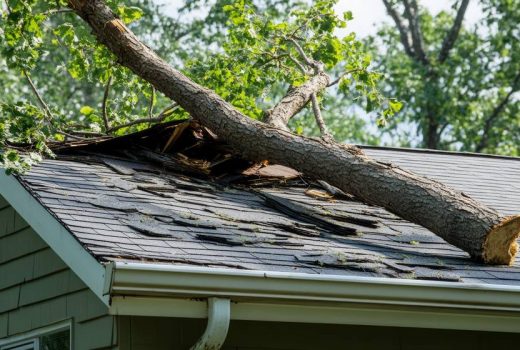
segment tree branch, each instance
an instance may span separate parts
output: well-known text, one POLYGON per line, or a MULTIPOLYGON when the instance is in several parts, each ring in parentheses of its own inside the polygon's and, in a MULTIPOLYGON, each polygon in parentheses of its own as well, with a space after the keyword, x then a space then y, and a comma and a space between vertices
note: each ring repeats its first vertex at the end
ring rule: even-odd
POLYGON ((323 71, 323 65, 313 60, 308 57, 299 43, 293 38, 288 38, 288 41, 292 43, 293 44, 306 65, 314 69, 316 74, 317 73, 323 71))
POLYGON ((29 74, 25 71, 23 71, 23 74, 28 82, 39 103, 42 107, 48 119, 47 121, 51 124, 52 124, 52 119, 53 117, 51 112, 48 106, 45 102, 31 79, 29 74))
POLYGON ((452 49, 456 41, 459 34, 466 11, 469 4, 469 0, 462 0, 461 4, 457 12, 457 14, 453 24, 450 30, 444 40, 442 44, 441 49, 438 56, 438 62, 443 63, 447 58, 451 49, 452 49))
POLYGON ((333 81, 326 86, 329 87, 330 87, 339 83, 344 76, 358 71, 362 71, 365 70, 360 68, 358 69, 354 69, 344 72, 337 78, 333 81))
POLYGON ((429 65, 429 61, 425 52, 423 45, 423 41, 419 23, 418 18, 419 14, 418 7, 416 0, 403 0, 404 7, 405 9, 404 14, 408 21, 412 39, 412 43, 414 50, 415 55, 418 60, 425 65, 429 65))
MULTIPOLYGON (((155 99, 155 87, 151 86, 151 95, 148 110, 148 116, 150 120, 153 118, 153 110, 155 99)), ((151 122, 152 124, 151 120, 149 126, 151 126, 151 122)))
POLYGON ((320 108, 316 93, 312 93, 311 96, 312 107, 315 118, 321 133, 322 137, 325 141, 333 141, 333 137, 332 136, 329 132, 327 127, 323 119, 320 108))
POLYGON ((264 122, 281 129, 288 130, 287 125, 290 119, 300 111, 309 101, 313 93, 317 93, 326 88, 330 82, 330 77, 322 72, 313 77, 302 85, 294 88, 290 89, 286 96, 281 99, 278 104, 265 112, 264 122))
POLYGON ((308 74, 308 72, 302 64, 295 58, 292 55, 288 54, 288 58, 293 62, 304 75, 308 74))
MULTIPOLYGON (((295 58, 289 53, 287 53, 288 57, 300 70, 305 75, 309 74, 309 70, 304 65, 314 70, 314 74, 309 81, 300 86, 290 89, 285 97, 276 105, 272 108, 266 111, 264 118, 264 122, 284 130, 288 130, 287 125, 290 119, 295 115, 307 104, 309 100, 319 92, 329 86, 330 82, 330 78, 327 74, 323 72, 323 64, 313 60, 308 57, 299 43, 293 38, 286 38, 286 40, 293 44, 304 63, 303 64, 295 58)), ((313 107, 318 125, 322 131, 324 124, 317 104, 315 109, 313 102, 313 107)), ((327 133, 323 135, 331 135, 327 133)))
POLYGON ((127 123, 112 127, 113 128, 108 129, 108 133, 112 133, 123 128, 129 127, 134 125, 148 123, 157 123, 161 122, 169 116, 178 108, 178 104, 177 103, 173 103, 162 111, 157 117, 153 118, 147 118, 137 119, 133 121, 127 123))
POLYGON ((44 14, 45 16, 49 16, 54 14, 69 13, 74 13, 74 11, 70 9, 53 9, 46 11, 44 14))
POLYGON ((516 92, 520 90, 520 72, 518 72, 511 84, 511 89, 495 108, 486 120, 483 129, 483 134, 481 139, 475 149, 475 152, 479 153, 483 151, 487 147, 489 140, 489 133, 491 130, 495 121, 503 110, 507 105, 512 95, 516 92))
POLYGON ((404 26, 401 17, 392 5, 388 0, 382 0, 385 6, 388 13, 394 21, 397 28, 399 32, 400 36, 401 43, 403 44, 405 51, 408 56, 413 58, 417 56, 415 54, 413 51, 410 43, 409 34, 407 30, 404 26))
POLYGON ((112 80, 112 75, 110 75, 110 76, 105 87, 102 103, 102 116, 104 124, 105 129, 105 133, 109 133, 109 129, 110 129, 108 117, 107 108, 107 104, 109 92, 112 80))

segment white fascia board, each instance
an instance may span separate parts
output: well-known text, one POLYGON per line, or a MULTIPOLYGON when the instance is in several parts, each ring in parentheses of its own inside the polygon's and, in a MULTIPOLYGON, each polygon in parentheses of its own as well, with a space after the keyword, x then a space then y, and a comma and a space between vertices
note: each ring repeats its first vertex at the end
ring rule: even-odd
POLYGON ((4 169, 0 168, 0 193, 16 211, 32 228, 43 240, 86 285, 107 305, 109 304, 109 296, 103 294, 105 279, 105 267, 94 258, 52 214, 40 203, 33 196, 13 175, 7 175, 4 169))
MULTIPOLYGON (((489 312, 478 310, 455 310, 440 308, 417 308, 398 305, 388 306, 353 303, 347 303, 287 302, 283 303, 269 302, 258 302, 242 300, 238 301, 233 300, 231 304, 231 320, 242 321, 287 322, 302 323, 377 326, 463 330, 497 332, 505 332, 520 333, 520 315, 516 314, 489 312)), ((113 296, 108 314, 122 316, 169 317, 206 319, 208 314, 206 299, 193 299, 152 297, 113 296)))
POLYGON ((501 329, 520 332, 520 287, 380 278, 312 275, 308 274, 268 272, 125 262, 115 262, 111 268, 113 273, 108 284, 112 298, 111 314, 161 316, 182 317, 205 317, 203 309, 192 299, 218 296, 230 298, 234 303, 232 307, 232 319, 243 319, 269 321, 307 322, 438 328, 465 329, 496 331, 501 329), (168 307, 168 303, 175 303, 175 307, 168 307))

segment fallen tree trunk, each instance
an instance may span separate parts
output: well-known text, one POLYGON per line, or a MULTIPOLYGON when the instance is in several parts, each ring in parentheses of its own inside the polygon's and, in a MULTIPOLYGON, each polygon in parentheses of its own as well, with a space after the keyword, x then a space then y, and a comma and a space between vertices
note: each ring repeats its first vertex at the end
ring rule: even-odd
POLYGON ((373 160, 363 155, 358 149, 320 140, 298 136, 291 133, 248 118, 213 92, 195 83, 166 63, 140 41, 114 14, 102 0, 69 0, 69 6, 89 24, 99 41, 108 47, 117 57, 119 62, 150 83, 158 90, 175 101, 195 118, 228 142, 237 151, 251 160, 266 160, 292 167, 308 175, 328 182, 368 203, 381 206, 403 218, 424 226, 450 243, 468 252, 472 258, 492 264, 511 264, 517 251, 516 240, 520 233, 520 216, 503 218, 496 211, 440 183, 421 177, 392 165, 373 160))

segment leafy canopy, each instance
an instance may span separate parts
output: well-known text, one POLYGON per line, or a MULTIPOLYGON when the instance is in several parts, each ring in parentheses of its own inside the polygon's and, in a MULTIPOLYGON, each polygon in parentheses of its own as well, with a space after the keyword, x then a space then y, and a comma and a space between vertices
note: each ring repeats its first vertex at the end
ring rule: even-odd
MULTIPOLYGON (((444 61, 440 53, 444 42, 454 23, 461 1, 454 2, 453 8, 433 15, 425 8, 420 7, 416 18, 428 63, 426 64, 416 57, 407 53, 403 45, 401 35, 395 23, 382 26, 377 35, 367 40, 366 46, 373 49, 374 60, 387 79, 381 80, 381 90, 406 102, 405 108, 387 125, 386 131, 403 146, 420 146, 441 149, 516 155, 520 155, 520 113, 518 99, 520 86, 520 2, 513 0, 480 0, 478 3, 483 13, 482 20, 470 25, 465 19, 452 47, 444 61)), ((400 16, 404 27, 408 23, 404 2, 389 1, 400 16)))
MULTIPOLYGON (((323 92, 320 97, 324 111, 339 96, 355 101, 370 111, 379 109, 378 123, 382 125, 402 107, 398 101, 385 99, 377 88, 382 75, 370 71, 371 57, 353 34, 340 39, 336 35, 336 29, 345 27, 353 14, 345 13, 341 18, 334 13, 335 0, 318 0, 309 5, 305 2, 272 0, 263 2, 218 0, 214 3, 206 17, 185 22, 164 15, 160 6, 149 0, 118 1, 110 0, 109 4, 127 25, 164 57, 179 67, 194 80, 214 90, 251 118, 261 119, 265 111, 283 97, 289 87, 299 86, 312 76, 301 69, 302 53, 315 61, 321 62, 329 73, 338 79, 339 84, 331 93, 323 92)), ((43 156, 52 156, 48 143, 111 134, 123 134, 147 127, 153 122, 187 117, 186 113, 174 107, 148 84, 117 63, 113 55, 93 38, 79 17, 67 8, 65 0, 6 0, 0 19, 0 76, 6 83, 7 93, 0 104, 0 166, 13 170, 26 170, 43 156)), ((309 123, 310 111, 304 111, 303 116, 292 124, 298 133, 315 133, 315 126, 309 123)), ((182 15, 208 4, 206 0, 187 0, 180 11, 182 15)), ((362 137, 362 125, 358 124, 349 136, 362 137)))

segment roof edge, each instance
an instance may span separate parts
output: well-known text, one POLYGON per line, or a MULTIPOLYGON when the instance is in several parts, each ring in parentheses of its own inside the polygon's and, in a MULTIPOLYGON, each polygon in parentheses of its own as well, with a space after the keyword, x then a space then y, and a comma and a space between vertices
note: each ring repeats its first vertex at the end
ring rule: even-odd
POLYGON ((232 319, 285 322, 301 322, 390 326, 520 332, 520 287, 492 285, 361 277, 313 275, 300 273, 290 273, 182 266, 127 262, 113 262, 111 268, 114 275, 110 277, 110 293, 112 298, 111 313, 117 315, 130 315, 205 318, 204 309, 200 304, 201 298, 216 297, 230 298, 233 302, 232 319))
POLYGON ((58 256, 101 300, 104 304, 108 305, 109 301, 107 296, 103 295, 105 279, 105 267, 96 260, 48 210, 23 185, 15 176, 6 174, 4 169, 0 168, 0 193, 16 211, 30 226, 36 233, 58 256))
POLYGON ((520 157, 501 155, 484 153, 480 153, 461 151, 450 151, 434 149, 417 148, 407 147, 383 146, 366 145, 362 145, 358 144, 356 146, 362 149, 368 149, 388 151, 393 151, 411 153, 434 154, 451 155, 455 156, 476 157, 481 158, 504 159, 518 161, 520 161, 520 157))

